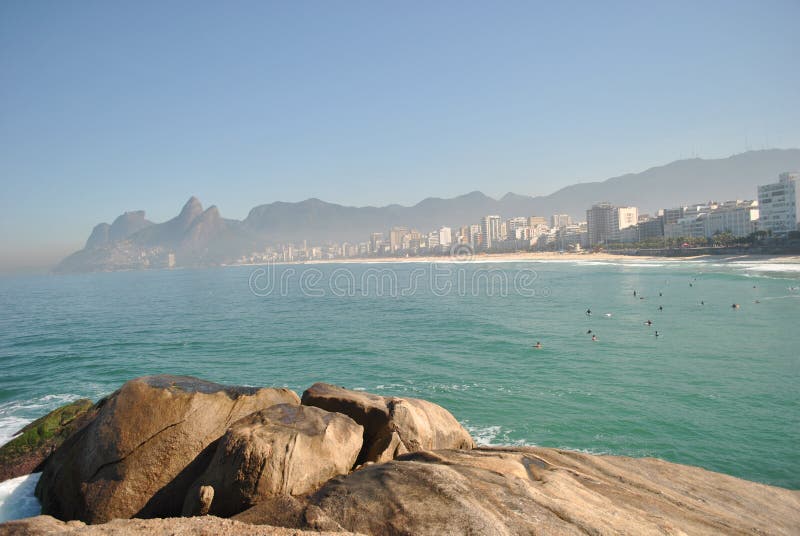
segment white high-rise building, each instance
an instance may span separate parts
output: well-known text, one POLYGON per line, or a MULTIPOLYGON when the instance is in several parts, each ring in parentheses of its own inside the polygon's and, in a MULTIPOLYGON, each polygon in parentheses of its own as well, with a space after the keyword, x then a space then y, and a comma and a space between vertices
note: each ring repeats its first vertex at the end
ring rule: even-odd
POLYGON ((501 219, 499 215, 489 215, 481 219, 481 233, 483 240, 482 246, 486 249, 491 249, 495 245, 497 241, 501 240, 501 219))
POLYGON ((444 247, 449 247, 452 242, 452 232, 451 228, 447 227, 441 227, 438 232, 439 240, 439 244, 444 247))
POLYGON ((553 214, 551 217, 551 227, 558 229, 572 225, 572 218, 567 214, 553 214))
POLYGON ((784 235, 789 232, 798 230, 800 223, 800 213, 797 208, 800 204, 800 172, 786 172, 780 174, 778 182, 758 187, 758 202, 760 215, 759 222, 759 229, 769 231, 776 235, 784 235))

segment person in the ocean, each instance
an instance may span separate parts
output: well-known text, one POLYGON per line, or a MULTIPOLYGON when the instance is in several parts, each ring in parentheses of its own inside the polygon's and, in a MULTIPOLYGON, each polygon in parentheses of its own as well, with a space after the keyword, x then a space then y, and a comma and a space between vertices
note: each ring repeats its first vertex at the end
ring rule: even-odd
POLYGON ((735 309, 739 309, 740 307, 740 305, 736 303, 734 303, 733 305, 732 303, 732 308, 735 309))
POLYGON ((662 297, 663 296, 662 292, 659 292, 659 297, 662 297))
POLYGON ((591 340, 593 341, 597 341, 597 339, 596 335, 592 335, 592 336, 591 340))
POLYGON ((588 316, 590 316, 592 313, 590 309, 587 309, 586 314, 588 316))
POLYGON ((592 334, 592 330, 590 328, 587 332, 587 334, 592 334))
POLYGON ((542 347, 542 346, 541 342, 537 341, 535 345, 533 347, 537 349, 541 349, 542 347))
POLYGON ((643 323, 646 325, 650 326, 654 323, 652 321, 648 319, 646 322, 643 323))
POLYGON ((663 306, 659 306, 659 310, 658 308, 659 311, 663 311, 663 306))
POLYGON ((688 284, 690 285, 688 286, 693 287, 693 284, 691 283, 688 284))
POLYGON ((635 289, 633 292, 633 296, 635 297, 637 296, 637 292, 635 289))
POLYGON ((655 337, 659 337, 659 333, 656 329, 655 333, 655 337))
POLYGON ((701 300, 700 305, 704 305, 704 301, 701 300))

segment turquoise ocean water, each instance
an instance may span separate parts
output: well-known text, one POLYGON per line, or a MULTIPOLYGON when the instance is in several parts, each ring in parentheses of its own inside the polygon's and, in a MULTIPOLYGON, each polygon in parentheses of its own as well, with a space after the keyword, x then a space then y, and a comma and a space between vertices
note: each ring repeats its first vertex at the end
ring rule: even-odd
POLYGON ((5 441, 23 424, 71 399, 107 395, 131 377, 159 373, 187 374, 223 383, 289 387, 299 392, 317 380, 382 394, 426 398, 447 407, 483 444, 531 444, 633 456, 653 456, 784 487, 800 488, 800 297, 800 265, 770 265, 751 262, 625 261, 615 262, 462 263, 434 267, 425 263, 280 266, 0 278, 0 442, 5 441), (599 340, 591 342, 590 328, 599 340))

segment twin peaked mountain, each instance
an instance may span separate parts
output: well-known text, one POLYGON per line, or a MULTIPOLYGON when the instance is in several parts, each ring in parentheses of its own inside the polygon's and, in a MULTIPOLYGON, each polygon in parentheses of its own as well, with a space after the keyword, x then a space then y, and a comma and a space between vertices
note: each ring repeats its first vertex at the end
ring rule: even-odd
POLYGON ((276 202, 255 207, 244 220, 224 219, 214 205, 205 210, 194 196, 185 205, 178 216, 166 222, 157 224, 146 220, 144 211, 128 212, 118 217, 112 224, 102 223, 95 227, 84 248, 63 260, 55 271, 74 272, 153 268, 171 266, 206 266, 222 264, 272 245, 303 242, 314 244, 367 241, 371 232, 386 232, 393 226, 407 226, 426 232, 444 225, 454 227, 478 222, 484 215, 493 214, 508 217, 566 213, 580 220, 585 220, 585 210, 598 201, 638 206, 640 211, 653 214, 655 210, 711 200, 755 199, 757 185, 773 182, 780 172, 800 169, 800 149, 749 151, 723 159, 688 159, 599 182, 582 183, 566 187, 548 196, 530 197, 510 193, 498 200, 476 192, 448 199, 428 198, 413 206, 349 207, 311 199, 297 203, 276 202))
POLYGON ((245 236, 240 232, 241 222, 223 219, 217 207, 212 206, 204 210, 197 197, 190 197, 178 216, 166 222, 157 224, 146 219, 144 211, 127 212, 116 219, 112 224, 102 223, 95 226, 86 244, 85 248, 65 258, 55 269, 59 272, 109 271, 116 270, 156 268, 175 265, 186 266, 214 265, 235 258, 256 243, 245 240, 245 236))

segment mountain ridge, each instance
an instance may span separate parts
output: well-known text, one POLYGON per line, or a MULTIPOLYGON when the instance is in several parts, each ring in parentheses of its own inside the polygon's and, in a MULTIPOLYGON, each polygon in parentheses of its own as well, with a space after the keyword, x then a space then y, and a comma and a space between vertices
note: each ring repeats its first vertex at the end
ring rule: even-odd
POLYGON ((393 226, 415 228, 424 232, 443 226, 455 227, 476 223, 485 215, 496 214, 502 217, 566 214, 583 221, 587 209, 594 203, 605 201, 620 205, 638 206, 641 213, 710 200, 756 199, 757 185, 776 181, 779 172, 800 169, 800 149, 770 149, 741 153, 720 159, 690 158, 652 167, 638 173, 629 173, 604 180, 571 184, 545 196, 528 196, 509 192, 497 200, 477 190, 450 198, 428 197, 411 206, 395 205, 358 207, 326 202, 314 197, 298 202, 277 201, 254 206, 243 220, 224 219, 215 205, 204 210, 198 198, 191 196, 177 216, 161 224, 146 221, 144 211, 130 211, 117 218, 112 225, 102 223, 95 226, 85 248, 69 256, 58 265, 55 271, 86 271, 141 268, 135 256, 144 252, 160 259, 157 265, 168 265, 168 254, 173 253, 181 266, 219 264, 278 243, 299 243, 306 240, 313 244, 366 241, 372 232, 386 232, 393 226))

